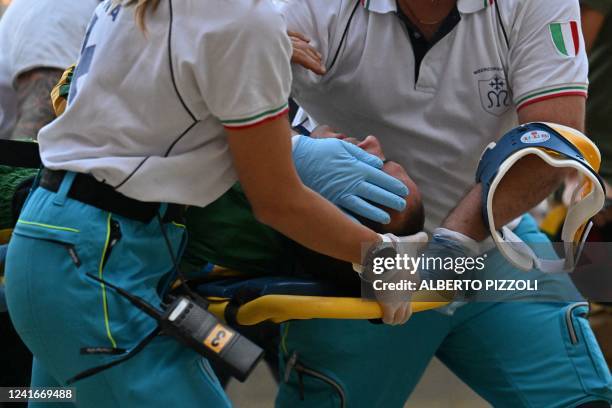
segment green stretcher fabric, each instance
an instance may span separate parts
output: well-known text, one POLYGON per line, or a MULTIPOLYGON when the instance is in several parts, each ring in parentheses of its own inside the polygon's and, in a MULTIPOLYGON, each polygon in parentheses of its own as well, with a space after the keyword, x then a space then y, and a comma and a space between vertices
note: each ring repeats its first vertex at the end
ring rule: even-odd
POLYGON ((28 169, 5 166, 0 166, 0 230, 14 227, 13 226, 12 207, 13 197, 16 190, 23 182, 35 176, 38 170, 34 169, 28 169))
POLYGON ((199 277, 208 263, 236 270, 246 274, 259 275, 286 275, 292 272, 294 247, 289 239, 267 226, 257 221, 253 214, 252 209, 240 185, 236 184, 216 201, 203 208, 197 207, 190 207, 187 212, 188 243, 182 261, 182 272, 190 278, 199 277))

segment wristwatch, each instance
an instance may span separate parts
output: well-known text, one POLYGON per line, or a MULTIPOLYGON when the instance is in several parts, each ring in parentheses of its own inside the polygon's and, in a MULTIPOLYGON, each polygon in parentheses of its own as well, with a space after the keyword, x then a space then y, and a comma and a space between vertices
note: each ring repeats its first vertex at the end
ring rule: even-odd
POLYGON ((379 234, 383 240, 371 246, 366 252, 362 264, 353 264, 353 268, 359 275, 362 280, 366 282, 371 283, 377 280, 388 281, 394 276, 397 271, 397 268, 385 269, 383 265, 378 264, 377 259, 386 259, 388 258, 395 259, 398 252, 392 239, 388 236, 379 234), (382 267, 383 271, 378 272, 378 269, 382 267))

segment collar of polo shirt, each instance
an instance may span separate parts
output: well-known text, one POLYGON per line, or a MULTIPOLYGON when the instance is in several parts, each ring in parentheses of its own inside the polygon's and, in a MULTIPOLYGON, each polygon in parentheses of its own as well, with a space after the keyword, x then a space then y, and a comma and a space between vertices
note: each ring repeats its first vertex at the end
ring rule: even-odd
MULTIPOLYGON (((361 0, 361 5, 369 11, 384 14, 386 13, 397 12, 397 0, 361 0)), ((457 3, 458 10, 463 14, 468 14, 477 12, 492 5, 495 0, 458 0, 457 3)))

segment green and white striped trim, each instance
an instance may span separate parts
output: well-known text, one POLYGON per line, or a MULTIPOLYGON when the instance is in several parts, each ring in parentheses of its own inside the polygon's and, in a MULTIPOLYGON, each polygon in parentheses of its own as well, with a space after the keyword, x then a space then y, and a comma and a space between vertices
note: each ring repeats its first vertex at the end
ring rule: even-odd
POLYGON ((288 110, 288 104, 284 103, 282 106, 262 112, 258 114, 250 116, 245 118, 239 119, 222 120, 221 122, 224 127, 234 129, 241 128, 245 128, 254 126, 266 121, 277 117, 287 112, 288 110))
POLYGON ((530 104, 555 97, 577 95, 586 97, 588 93, 588 84, 574 83, 570 84, 558 85, 540 88, 522 95, 514 100, 518 110, 530 104))

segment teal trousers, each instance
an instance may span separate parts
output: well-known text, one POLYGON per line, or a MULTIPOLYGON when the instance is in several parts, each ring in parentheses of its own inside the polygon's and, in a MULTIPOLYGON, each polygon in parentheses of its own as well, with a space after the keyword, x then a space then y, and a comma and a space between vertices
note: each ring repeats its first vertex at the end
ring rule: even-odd
MULTIPOLYGON (((586 318, 588 307, 584 302, 570 303, 568 299, 581 300, 567 275, 546 275, 533 271, 526 273, 512 268, 498 252, 493 251, 487 261, 487 272, 500 279, 536 279, 545 292, 546 302, 537 302, 527 299, 508 299, 502 303, 478 302, 465 304, 449 314, 448 309, 415 313, 406 325, 395 327, 374 325, 366 321, 336 320, 314 320, 285 323, 281 333, 281 378, 288 380, 281 384, 276 403, 278 407, 298 408, 302 407, 401 408, 418 382, 431 359, 436 356, 462 380, 493 406, 513 408, 524 407, 560 408, 573 407, 589 401, 612 401, 612 378, 586 318)), ((553 257, 552 248, 531 217, 525 216, 515 232, 526 242, 537 242, 539 253, 548 250, 553 257)), ((440 395, 446 394, 445 384, 440 384, 440 395)))
MULTIPOLYGON (((156 327, 156 322, 109 288, 86 275, 92 274, 125 289, 159 307, 163 293, 173 275, 173 263, 161 229, 165 229, 175 255, 179 253, 185 233, 183 226, 171 223, 162 224, 155 219, 149 223, 138 222, 87 205, 66 196, 73 174, 69 172, 57 193, 38 187, 31 194, 22 212, 9 246, 6 267, 6 294, 9 312, 16 329, 34 356, 32 386, 65 386, 67 380, 82 371, 117 359, 133 348, 156 327)), ((76 405, 83 407, 225 407, 230 405, 207 361, 169 337, 159 336, 133 358, 117 366, 76 383, 76 405)))

